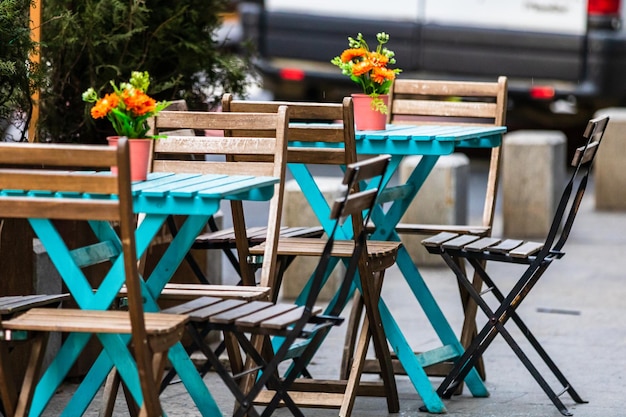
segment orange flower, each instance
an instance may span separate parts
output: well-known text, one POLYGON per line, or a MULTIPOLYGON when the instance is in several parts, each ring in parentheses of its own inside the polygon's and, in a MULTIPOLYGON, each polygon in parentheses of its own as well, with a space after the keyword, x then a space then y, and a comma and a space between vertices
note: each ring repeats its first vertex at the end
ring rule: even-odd
POLYGON ((395 72, 391 69, 379 67, 374 67, 372 73, 372 80, 377 83, 382 85, 386 81, 395 79, 395 72))
POLYGON ((341 59, 343 62, 347 62, 351 61, 356 58, 363 57, 367 56, 367 50, 364 48, 353 48, 349 49, 345 49, 341 55, 341 59))
POLYGON ((110 112, 112 110, 117 107, 119 103, 119 99, 117 95, 113 93, 104 95, 104 97, 97 101, 95 105, 92 107, 91 112, 92 117, 95 119, 106 117, 110 112))
POLYGON ((371 69, 372 71, 373 66, 372 62, 368 60, 364 60, 354 64, 352 68, 353 75, 357 76, 357 77, 368 73, 371 69))
POLYGON ((371 52, 369 55, 369 59, 372 61, 374 66, 379 67, 385 67, 388 63, 389 60, 388 57, 380 53, 376 52, 371 52))
POLYGON ((138 90, 132 90, 132 92, 125 91, 123 95, 123 99, 127 110, 131 112, 137 116, 141 116, 150 112, 154 111, 156 108, 156 101, 144 93, 138 90))

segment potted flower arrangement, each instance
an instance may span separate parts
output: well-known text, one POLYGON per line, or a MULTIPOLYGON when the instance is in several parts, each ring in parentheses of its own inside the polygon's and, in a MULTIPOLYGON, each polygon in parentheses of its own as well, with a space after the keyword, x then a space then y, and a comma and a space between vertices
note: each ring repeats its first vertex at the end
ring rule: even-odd
POLYGON ((348 37, 349 48, 343 51, 341 55, 333 58, 330 62, 339 67, 344 75, 348 76, 356 83, 361 86, 363 94, 352 94, 354 102, 356 128, 362 130, 377 130, 384 129, 387 111, 387 99, 390 88, 397 74, 401 72, 399 68, 392 69, 387 67, 396 63, 393 52, 384 46, 390 39, 388 34, 381 32, 376 35, 378 44, 375 50, 370 49, 362 34, 358 33, 356 38, 348 37))
POLYGON ((81 95, 84 102, 94 103, 90 110, 90 114, 95 119, 107 117, 118 136, 111 136, 107 138, 110 145, 115 145, 119 137, 124 136, 129 139, 131 159, 131 180, 144 180, 147 175, 149 157, 152 150, 152 139, 157 138, 147 134, 149 130, 148 119, 156 115, 171 103, 164 101, 158 102, 146 94, 150 82, 148 72, 133 71, 129 81, 118 86, 113 81, 109 81, 114 91, 100 98, 94 88, 90 88, 81 95))

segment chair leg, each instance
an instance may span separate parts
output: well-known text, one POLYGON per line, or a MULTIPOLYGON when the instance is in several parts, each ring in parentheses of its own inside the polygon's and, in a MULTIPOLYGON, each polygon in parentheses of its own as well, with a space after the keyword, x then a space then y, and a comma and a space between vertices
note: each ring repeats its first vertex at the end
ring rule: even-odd
MULTIPOLYGON (((476 303, 470 296, 463 286, 459 284, 459 289, 461 297, 462 306, 464 311, 464 319, 460 339, 462 346, 466 349, 477 334, 476 317, 478 307, 476 303)), ((472 280, 472 285, 479 294, 481 290, 483 282, 478 273, 474 272, 472 280)), ((476 365, 478 373, 482 380, 486 380, 486 372, 483 358, 481 356, 476 365)), ((465 266, 462 259, 456 258, 457 263, 462 270, 465 270, 465 266)))
POLYGON ((0 399, 4 408, 3 413, 6 417, 14 417, 17 398, 16 382, 11 361, 9 355, 8 342, 0 342, 0 399))
POLYGON ((348 381, 344 395, 344 399, 339 412, 339 417, 346 417, 351 415, 356 397, 356 390, 359 385, 368 349, 371 336, 369 321, 366 315, 363 321, 362 327, 356 348, 352 357, 349 374, 348 381))
POLYGON ((113 368, 108 375, 104 386, 102 406, 99 413, 99 417, 111 417, 113 413, 115 405, 117 394, 119 390, 121 380, 119 374, 115 368, 113 368))
POLYGON ((490 319, 448 376, 437 390, 438 394, 444 397, 449 397, 453 389, 460 383, 498 334, 502 336, 533 377, 560 412, 567 417, 571 414, 551 388, 513 338, 505 327, 506 322, 510 319, 515 323, 550 370, 564 387, 563 392, 568 392, 576 402, 584 402, 543 348, 516 312, 517 308, 547 268, 546 263, 530 267, 506 297, 502 293, 491 279, 484 269, 484 263, 476 260, 470 261, 476 272, 485 281, 500 304, 497 310, 493 312, 473 286, 469 283, 465 274, 452 259, 449 255, 443 254, 444 259, 453 270, 468 292, 490 319))
POLYGON ((363 301, 359 292, 355 290, 350 314, 346 326, 346 332, 340 371, 340 379, 347 380, 349 377, 353 359, 353 353, 354 353, 358 335, 357 330, 360 321, 363 314, 363 301))
POLYGON ((365 311, 368 318, 376 357, 380 366, 380 376, 384 384, 388 409, 389 413, 395 413, 399 412, 399 401, 396 384, 394 371, 391 359, 391 355, 386 336, 383 327, 382 320, 378 306, 378 301, 380 297, 385 270, 373 273, 373 282, 361 279, 365 311))
POLYGON ((30 357, 15 410, 15 417, 22 417, 28 415, 31 405, 35 388, 40 376, 47 343, 49 336, 49 332, 38 332, 34 334, 30 357))

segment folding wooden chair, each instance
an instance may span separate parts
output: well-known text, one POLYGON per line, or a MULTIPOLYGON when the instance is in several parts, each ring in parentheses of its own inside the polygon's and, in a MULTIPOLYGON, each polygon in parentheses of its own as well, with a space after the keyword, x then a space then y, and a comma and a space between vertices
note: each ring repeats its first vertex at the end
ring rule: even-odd
MULTIPOLYGON (((388 122, 394 124, 467 125, 483 125, 504 126, 506 122, 507 100, 507 78, 501 75, 496 82, 479 82, 413 79, 396 79, 390 92, 388 122)), ((491 235, 493 225, 500 172, 501 147, 494 147, 490 152, 488 176, 485 190, 482 217, 482 221, 478 224, 453 225, 445 224, 420 224, 398 223, 395 230, 401 235, 411 235, 424 236, 433 235, 444 231, 456 233, 472 233, 487 236, 491 235)), ((461 299, 465 316, 460 338, 461 344, 466 348, 476 332, 475 316, 477 308, 465 291, 461 288, 461 299)), ((439 365, 439 369, 429 369, 429 374, 439 375, 447 369, 439 365)), ((476 274, 473 280, 475 288, 480 289, 482 282, 476 274)), ((481 359, 477 368, 482 378, 486 378, 481 359)), ((366 366, 367 370, 377 371, 375 367, 366 366)), ((400 366, 395 368, 399 372, 403 372, 400 366)), ((347 334, 348 342, 353 335, 347 334)))
MULTIPOLYGON (((46 218, 57 219, 117 221, 120 225, 121 253, 123 257, 125 280, 128 291, 128 312, 34 308, 1 323, 4 338, 17 337, 27 332, 33 339, 33 347, 27 371, 15 409, 15 416, 28 415, 34 389, 38 381, 48 332, 68 332, 93 333, 99 337, 105 334, 131 334, 132 348, 136 361, 143 402, 140 415, 157 416, 162 414, 158 391, 169 347, 179 341, 188 317, 156 313, 144 313, 135 246, 135 229, 130 180, 128 145, 126 139, 121 139, 117 149, 101 146, 91 146, 0 143, 0 218, 40 218, 44 212, 46 218), (93 169, 109 170, 111 166, 118 166, 118 175, 94 175, 93 169), (113 194, 119 198, 76 198, 83 195, 95 196, 113 194), (41 190, 49 190, 51 196, 41 196, 41 190)), ((5 379, 0 383, 5 385, 13 382, 5 379)))
MULTIPOLYGON (((331 258, 336 250, 343 253, 348 246, 351 252, 350 261, 339 292, 339 299, 348 297, 356 271, 367 264, 367 235, 363 227, 354 241, 340 241, 335 239, 335 232, 339 230, 339 224, 349 216, 356 217, 362 220, 362 211, 370 213, 378 193, 378 188, 374 187, 362 192, 352 193, 359 181, 382 177, 389 161, 389 156, 381 156, 348 166, 343 182, 347 187, 345 197, 335 200, 330 216, 335 222, 332 232, 323 246, 323 250, 306 303, 302 306, 269 302, 235 302, 231 300, 216 298, 205 298, 208 306, 191 312, 185 305, 167 310, 177 313, 188 312, 192 318, 190 324, 195 339, 202 347, 201 338, 202 330, 206 328, 233 333, 246 353, 257 364, 238 374, 230 374, 212 350, 204 348, 204 352, 234 395, 238 404, 233 416, 259 415, 253 404, 255 399, 266 386, 274 394, 261 415, 268 416, 281 404, 286 405, 294 416, 304 416, 289 392, 291 385, 311 359, 318 345, 331 327, 341 324, 343 320, 340 316, 342 302, 329 312, 322 314, 322 309, 315 305, 331 258), (293 344, 300 339, 311 339, 311 343, 307 344, 283 378, 278 377, 277 369, 280 363, 285 360, 293 344), (276 353, 253 342, 255 336, 281 336, 281 343, 276 353), (250 389, 242 388, 238 380, 249 372, 262 371, 250 389)), ((361 274, 361 286, 364 294, 376 304, 380 288, 371 274, 361 274)), ((318 403, 324 403, 326 398, 338 394, 317 393, 318 403)), ((354 392, 345 393, 345 402, 353 401, 354 392)), ((354 384, 359 383, 355 373, 354 384)))
POLYGON ((608 121, 608 116, 590 120, 583 135, 586 143, 577 149, 572 162, 574 169, 571 177, 564 190, 545 242, 528 242, 512 239, 499 239, 470 234, 461 235, 445 232, 424 240, 424 244, 430 253, 440 254, 455 274, 458 281, 487 316, 487 323, 472 341, 465 353, 458 361, 437 390, 439 395, 449 398, 497 335, 501 334, 550 399, 563 415, 572 415, 548 384, 505 327, 509 319, 513 321, 563 387, 562 393, 567 392, 578 403, 584 402, 516 312, 518 307, 551 264, 565 255, 563 248, 569 235, 582 198, 585 191, 592 164, 608 121), (484 267, 484 261, 526 265, 524 272, 508 292, 501 291, 496 284, 497 280, 488 275, 484 267), (456 259, 467 260, 487 286, 487 290, 480 292, 474 287, 456 259), (482 298, 488 294, 493 294, 500 304, 494 309, 482 298))
MULTIPOLYGON (((258 111, 264 112, 271 111, 280 105, 288 105, 290 109, 289 141, 293 144, 289 146, 287 156, 288 168, 294 176, 298 178, 298 183, 310 206, 315 208, 319 220, 326 230, 332 229, 325 214, 331 211, 317 184, 313 169, 318 165, 340 168, 357 161, 353 105, 351 97, 347 97, 340 103, 283 102, 235 100, 227 94, 223 101, 223 111, 251 112, 258 111)), ((288 227, 279 239, 278 254, 283 260, 277 277, 273 285, 277 288, 281 285, 284 271, 296 257, 322 255, 323 240, 289 234, 293 227, 288 227)), ((367 249, 368 265, 381 284, 385 271, 395 263, 395 258, 399 244, 395 242, 368 241, 367 249)), ((390 386, 395 383, 391 368, 382 370, 378 367, 385 386, 390 386)), ((374 343, 377 352, 382 352, 386 342, 383 334, 377 331, 374 336, 374 343)), ((362 226, 359 221, 354 221, 352 230, 342 230, 343 237, 358 236, 362 226)), ((355 335, 353 344, 348 349, 353 352, 357 343, 358 322, 352 320, 347 331, 355 335)), ((351 256, 351 247, 341 251, 337 248, 334 252, 334 263, 351 256)), ((250 254, 255 255, 262 254, 265 244, 250 247, 250 254)), ((397 400, 388 396, 390 413, 397 409, 397 400)), ((348 368, 353 365, 351 360, 346 366, 346 372, 340 372, 340 380, 348 380, 348 368)), ((390 352, 386 351, 377 363, 387 363, 390 357, 390 352)), ((299 304, 305 304, 306 290, 295 301, 299 304)), ((305 368, 303 375, 308 378, 312 377, 305 368)), ((305 288, 309 288, 311 284, 310 279, 305 288)), ((378 310, 368 313, 378 315, 378 310)), ((297 349, 292 353, 297 356, 297 349)), ((303 395, 303 403, 312 399, 305 400, 303 395)), ((328 404, 330 408, 336 405, 328 404)))

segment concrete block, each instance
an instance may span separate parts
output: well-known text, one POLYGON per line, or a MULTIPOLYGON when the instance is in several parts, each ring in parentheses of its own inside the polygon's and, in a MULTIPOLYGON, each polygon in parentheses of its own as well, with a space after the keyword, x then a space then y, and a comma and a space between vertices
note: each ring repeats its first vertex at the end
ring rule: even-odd
POLYGON ((566 170, 567 138, 563 132, 548 130, 521 130, 506 134, 503 145, 502 176, 503 232, 505 236, 517 238, 545 238, 549 230, 564 185, 566 170))
MULTIPOLYGON (((286 226, 316 226, 320 224, 318 220, 295 180, 288 180, 285 185, 285 193, 283 205, 282 224, 286 226)), ((296 298, 315 269, 319 261, 319 257, 297 257, 287 270, 284 276, 280 294, 283 298, 292 299, 296 298)), ((342 189, 340 177, 316 177, 316 181, 326 200, 330 201, 339 196, 342 189)), ((345 270, 341 261, 331 275, 319 296, 319 300, 329 300, 338 289, 345 270)))
MULTIPOLYGON (((412 202, 402 219, 401 223, 422 224, 466 224, 468 220, 469 159, 466 155, 459 153, 441 156, 432 171, 412 202)), ((428 253, 420 242, 427 236, 402 234, 401 239, 412 259, 419 266, 441 266, 446 265, 440 256, 435 256, 428 253)), ((404 184, 420 160, 420 156, 406 157, 401 163, 399 171, 400 182, 404 184)))
POLYGON ((595 192, 595 208, 601 210, 606 210, 621 211, 626 210, 626 171, 624 168, 624 156, 626 156, 626 142, 623 138, 623 133, 626 129, 626 108, 610 108, 599 110, 595 116, 608 115, 610 119, 594 164, 595 192))

